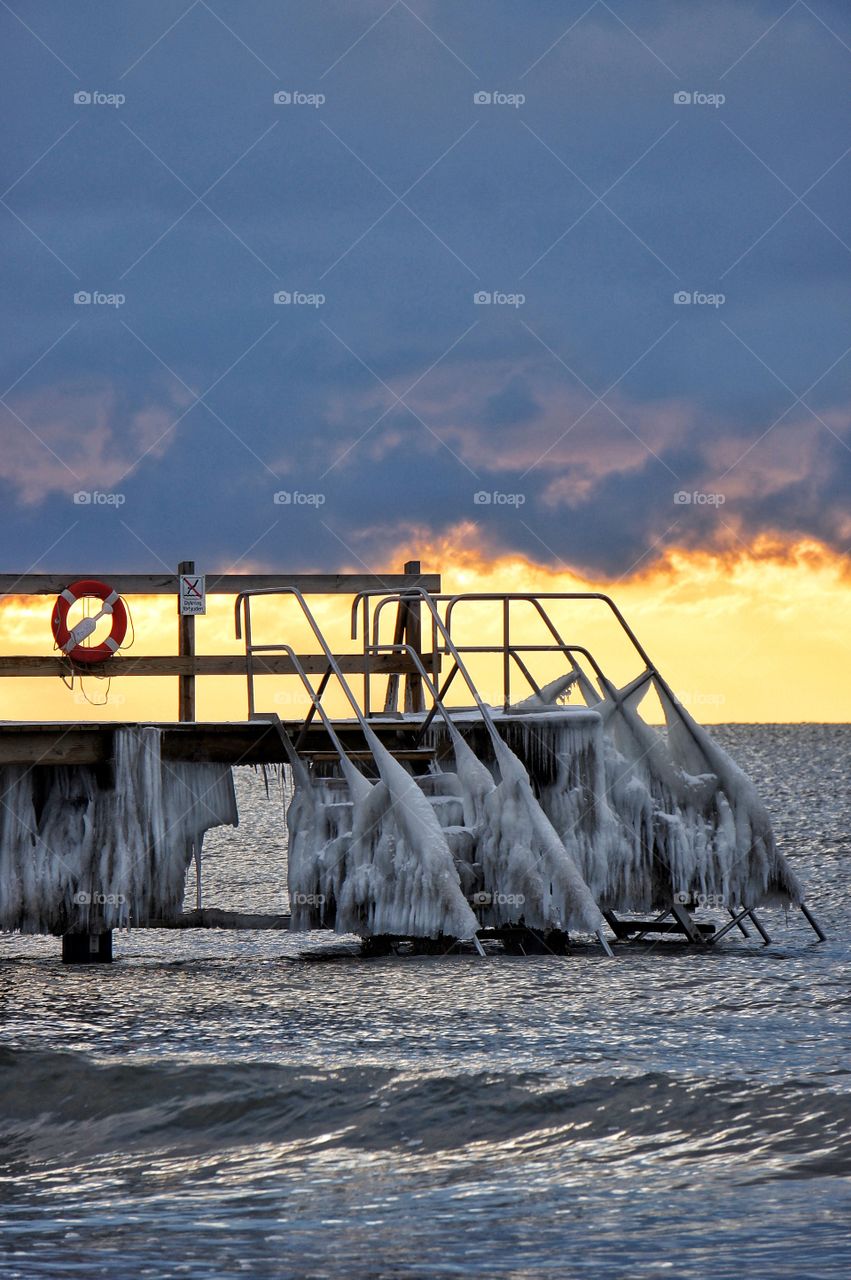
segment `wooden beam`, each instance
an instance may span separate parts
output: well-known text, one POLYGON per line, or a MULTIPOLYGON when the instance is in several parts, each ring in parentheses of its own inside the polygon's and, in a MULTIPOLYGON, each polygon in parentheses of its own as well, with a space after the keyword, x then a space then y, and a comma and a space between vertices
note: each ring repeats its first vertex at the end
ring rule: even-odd
POLYGON ((78 725, 70 726, 27 726, 19 731, 9 732, 5 727, 0 735, 0 764, 34 765, 74 765, 103 763, 112 759, 114 752, 114 734, 112 725, 96 725, 93 732, 78 725))
MULTIPOLYGON (((0 764, 43 766, 102 763, 114 759, 115 730, 125 727, 142 727, 135 723, 109 722, 6 722, 0 724, 0 764)), ((161 732, 161 753, 164 761, 207 762, 234 765, 287 762, 288 758, 277 726, 263 721, 233 722, 153 723, 161 732)), ((391 752, 414 752, 411 759, 424 760, 424 754, 413 749, 417 726, 400 722, 385 722, 375 720, 372 728, 391 752)), ((345 748, 355 752, 363 750, 363 734, 354 721, 337 721, 336 730, 345 748)), ((310 753, 332 747, 324 726, 311 726, 307 747, 310 753)), ((283 722, 284 731, 293 742, 303 727, 303 719, 283 722)))
MULTIPOLYGON (((82 669, 76 668, 77 674, 115 677, 120 676, 247 676, 247 660, 244 654, 180 656, 162 655, 127 657, 119 655, 104 663, 91 664, 82 669)), ((0 677, 26 678, 69 675, 69 660, 55 656, 0 656, 0 677)), ((415 670, 413 662, 406 654, 378 654, 369 659, 369 671, 378 676, 398 672, 409 674, 415 670)), ((296 671, 288 655, 255 654, 252 661, 255 675, 293 675, 296 671)), ((365 674, 368 659, 361 653, 335 655, 344 674, 365 674)), ((327 659, 321 654, 299 655, 299 661, 307 674, 323 674, 327 669, 327 659)), ((435 659, 430 655, 424 655, 423 661, 430 667, 435 659)))
POLYGON ((250 913, 213 908, 184 912, 172 920, 150 919, 139 922, 133 921, 134 927, 169 929, 212 928, 222 929, 273 930, 289 929, 291 916, 287 914, 250 913))
MULTIPOLYGON (((441 579, 439 574, 239 574, 223 574, 207 573, 207 594, 235 595, 242 591, 286 587, 295 587, 305 594, 336 594, 353 595, 361 591, 384 589, 389 593, 419 585, 431 592, 441 592, 441 579)), ((122 595, 177 594, 179 576, 172 574, 107 573, 13 574, 0 574, 0 595, 55 595, 80 577, 96 577, 107 582, 122 595)))

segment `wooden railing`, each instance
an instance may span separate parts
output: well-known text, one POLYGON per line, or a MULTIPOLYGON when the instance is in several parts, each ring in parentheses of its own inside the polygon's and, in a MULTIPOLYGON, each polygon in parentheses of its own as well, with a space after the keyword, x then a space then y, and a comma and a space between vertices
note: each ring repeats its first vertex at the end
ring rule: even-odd
MULTIPOLYGON (((94 676, 173 676, 179 679, 179 720, 195 720, 195 678, 209 676, 248 676, 249 660, 245 654, 198 655, 195 646, 195 619, 192 615, 179 617, 177 655, 124 656, 119 654, 105 662, 78 667, 62 654, 0 656, 0 677, 20 678, 68 676, 72 672, 94 676)), ((295 588, 304 595, 355 595, 364 591, 386 591, 390 593, 416 588, 439 593, 441 586, 440 574, 421 573, 419 561, 409 561, 401 574, 206 574, 206 594, 236 596, 245 591, 295 588)), ((178 599, 180 575, 196 573, 195 561, 182 561, 175 574, 94 573, 33 573, 0 575, 0 596, 55 596, 80 577, 96 577, 109 583, 120 595, 171 595, 178 599)), ((416 664, 407 655, 387 654, 378 659, 359 652, 336 656, 344 674, 404 676, 409 680, 418 679, 416 664)), ((254 674, 296 675, 296 666, 287 655, 273 654, 252 659, 254 674)), ((312 653, 296 656, 304 672, 321 675, 328 665, 324 654, 312 653)))

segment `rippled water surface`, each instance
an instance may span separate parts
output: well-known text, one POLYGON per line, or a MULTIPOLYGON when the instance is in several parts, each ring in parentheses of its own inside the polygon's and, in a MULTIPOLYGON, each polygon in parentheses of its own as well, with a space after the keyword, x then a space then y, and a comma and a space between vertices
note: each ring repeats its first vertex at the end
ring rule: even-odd
MULTIPOLYGON (((769 948, 730 934, 717 950, 696 954, 678 948, 618 949, 614 962, 589 949, 567 957, 466 956, 361 960, 349 942, 320 934, 141 931, 115 937, 119 963, 103 969, 62 968, 56 939, 4 937, 0 954, 0 1274, 4 1277, 573 1277, 847 1277, 851 1272, 851 1060, 848 911, 851 809, 851 727, 719 728, 717 736, 755 778, 772 812, 781 845, 807 884, 809 903, 831 936, 820 946, 799 913, 761 912, 773 940, 769 948)), ((250 771, 240 771, 240 831, 211 834, 205 855, 205 904, 275 912, 285 909, 280 801, 250 771)))

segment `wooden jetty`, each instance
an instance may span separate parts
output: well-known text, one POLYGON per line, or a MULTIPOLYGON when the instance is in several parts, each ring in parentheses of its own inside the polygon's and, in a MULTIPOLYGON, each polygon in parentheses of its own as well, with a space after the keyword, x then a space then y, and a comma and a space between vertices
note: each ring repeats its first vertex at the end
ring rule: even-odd
MULTIPOLYGON (((616 707, 620 697, 589 650, 563 640, 544 606, 551 601, 597 601, 611 611, 645 668, 625 693, 652 681, 679 706, 613 601, 600 593, 441 595, 441 575, 422 573, 419 561, 409 561, 399 574, 228 574, 205 577, 206 593, 236 597, 236 636, 244 641, 243 654, 197 654, 193 613, 178 613, 177 654, 114 657, 82 665, 66 654, 0 656, 0 676, 12 679, 80 676, 174 677, 178 683, 178 718, 174 721, 0 721, 0 764, 39 774, 74 766, 104 766, 109 773, 123 731, 155 731, 162 766, 289 765, 322 784, 346 785, 339 767, 357 761, 368 775, 374 770, 377 740, 412 775, 436 811, 459 810, 458 794, 431 785, 436 779, 452 783, 451 772, 438 766, 452 755, 452 723, 444 701, 451 685, 466 686, 480 738, 497 736, 491 709, 483 702, 465 664, 475 656, 498 655, 503 679, 503 733, 512 732, 512 671, 538 699, 544 696, 527 665, 535 654, 557 654, 568 663, 568 678, 584 680, 580 659, 616 707), (297 653, 285 643, 259 644, 252 637, 250 604, 265 596, 295 598, 318 643, 310 652, 297 653), (245 720, 201 722, 196 719, 196 680, 205 677, 245 679, 249 712, 245 720), (316 595, 350 597, 354 636, 361 625, 361 651, 331 652, 304 598, 316 595), (255 705, 255 679, 262 676, 294 677, 302 684, 310 707, 303 719, 283 720, 255 705), (500 643, 454 643, 450 629, 453 609, 472 602, 493 602, 503 631, 500 643), (543 643, 520 643, 511 631, 512 605, 531 605, 544 625, 543 643), (330 720, 321 699, 332 680, 347 694, 354 714, 330 720), (395 618, 392 643, 380 643, 379 615, 387 605, 395 618), (373 679, 386 688, 381 711, 372 708, 373 679), (363 698, 355 700, 346 678, 363 680, 363 698)), ((735 927, 745 934, 750 921, 765 942, 770 941, 752 906, 738 904, 721 927, 692 919, 695 903, 672 891, 663 911, 653 918, 602 912, 616 942, 634 946, 650 934, 700 946, 717 941, 735 927)), ((476 893, 481 926, 471 937, 481 952, 480 938, 499 937, 510 951, 564 950, 568 935, 560 927, 548 933, 489 916, 492 895, 476 893)), ((281 929, 289 926, 290 917, 203 910, 200 889, 200 844, 195 856, 198 882, 196 909, 173 918, 136 919, 142 927, 281 929)), ((104 574, 115 596, 170 595, 181 602, 186 581, 199 581, 194 561, 181 561, 175 574, 104 574)), ((85 927, 62 928, 64 960, 71 963, 100 963, 112 960, 112 931, 88 912, 85 927)), ((61 597, 75 580, 72 574, 0 575, 0 595, 61 597)), ((445 830, 458 845, 469 844, 471 832, 450 818, 445 830)), ((400 939, 376 937, 367 940, 372 953, 380 954, 400 939)), ((825 936, 803 902, 797 903, 821 940, 825 936)), ((598 928, 599 944, 611 955, 609 943, 598 928)), ((680 707, 684 725, 698 732, 680 707)), ((584 719, 599 720, 592 709, 584 719)))

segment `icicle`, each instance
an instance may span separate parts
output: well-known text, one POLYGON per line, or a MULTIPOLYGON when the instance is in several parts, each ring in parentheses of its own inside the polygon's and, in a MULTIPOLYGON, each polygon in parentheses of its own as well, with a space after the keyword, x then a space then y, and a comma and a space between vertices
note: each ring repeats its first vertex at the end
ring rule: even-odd
POLYGON ((5 795, 0 833, 0 927, 36 933, 86 927, 91 919, 110 929, 132 918, 133 922, 173 915, 182 905, 186 872, 196 845, 200 848, 204 832, 215 825, 238 823, 231 769, 213 764, 172 763, 161 760, 159 729, 116 729, 112 785, 104 786, 101 771, 92 766, 64 766, 36 771, 7 766, 0 770, 0 784, 5 795))

